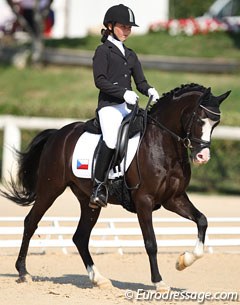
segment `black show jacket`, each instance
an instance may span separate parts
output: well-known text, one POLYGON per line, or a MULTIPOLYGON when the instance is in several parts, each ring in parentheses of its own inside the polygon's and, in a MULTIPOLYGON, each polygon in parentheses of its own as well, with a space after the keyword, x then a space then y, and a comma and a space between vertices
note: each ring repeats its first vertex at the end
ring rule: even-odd
POLYGON ((137 90, 148 97, 148 89, 152 87, 146 81, 141 65, 135 52, 132 50, 124 46, 125 50, 125 57, 121 52, 113 43, 107 40, 105 43, 97 47, 93 59, 93 74, 96 87, 100 90, 98 100, 98 109, 106 106, 123 103, 124 101, 123 96, 126 90, 132 90, 131 83, 131 77, 133 77, 137 90))

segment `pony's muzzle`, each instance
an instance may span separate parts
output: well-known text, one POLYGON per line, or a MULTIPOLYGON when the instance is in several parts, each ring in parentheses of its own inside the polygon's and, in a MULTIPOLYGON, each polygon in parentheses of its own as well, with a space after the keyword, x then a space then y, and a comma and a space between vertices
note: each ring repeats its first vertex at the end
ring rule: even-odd
POLYGON ((195 164, 199 165, 206 164, 210 159, 210 149, 208 148, 203 148, 201 151, 194 154, 193 152, 192 157, 192 162, 195 164))

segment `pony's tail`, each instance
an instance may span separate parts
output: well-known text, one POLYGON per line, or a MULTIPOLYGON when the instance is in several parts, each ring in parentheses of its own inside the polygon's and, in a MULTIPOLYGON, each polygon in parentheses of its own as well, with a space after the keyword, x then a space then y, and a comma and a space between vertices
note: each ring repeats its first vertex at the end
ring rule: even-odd
POLYGON ((32 140, 27 149, 26 152, 17 152, 18 156, 18 164, 19 166, 16 183, 11 177, 11 181, 7 187, 7 191, 1 191, 1 195, 6 198, 22 206, 28 206, 35 202, 36 196, 36 188, 38 177, 38 170, 40 158, 45 144, 51 135, 53 135, 58 129, 48 129, 41 132, 32 140))

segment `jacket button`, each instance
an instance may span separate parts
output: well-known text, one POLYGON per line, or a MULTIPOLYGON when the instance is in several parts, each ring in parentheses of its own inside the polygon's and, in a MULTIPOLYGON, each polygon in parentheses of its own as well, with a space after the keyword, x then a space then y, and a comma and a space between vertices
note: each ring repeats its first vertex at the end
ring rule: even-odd
POLYGON ((126 74, 123 76, 126 78, 129 76, 126 74))
POLYGON ((125 67, 127 64, 127 62, 124 62, 125 67))

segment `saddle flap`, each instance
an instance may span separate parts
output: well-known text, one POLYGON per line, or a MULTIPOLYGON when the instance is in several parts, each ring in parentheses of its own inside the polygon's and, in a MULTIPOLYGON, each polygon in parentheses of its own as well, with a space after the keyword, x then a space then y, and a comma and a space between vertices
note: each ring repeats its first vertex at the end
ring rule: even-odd
MULTIPOLYGON (((94 152, 101 136, 97 134, 92 134, 85 131, 78 140, 74 149, 72 160, 72 171, 74 175, 80 178, 88 178, 88 179, 92 177, 92 164, 93 160, 94 152)), ((125 169, 127 170, 131 163, 136 153, 138 145, 140 138, 140 132, 133 137, 129 141, 128 148, 127 152, 126 165, 125 169)), ((109 174, 109 179, 115 179, 116 177, 123 176, 124 172, 124 165, 122 160, 119 172, 114 172, 112 169, 109 174)))

